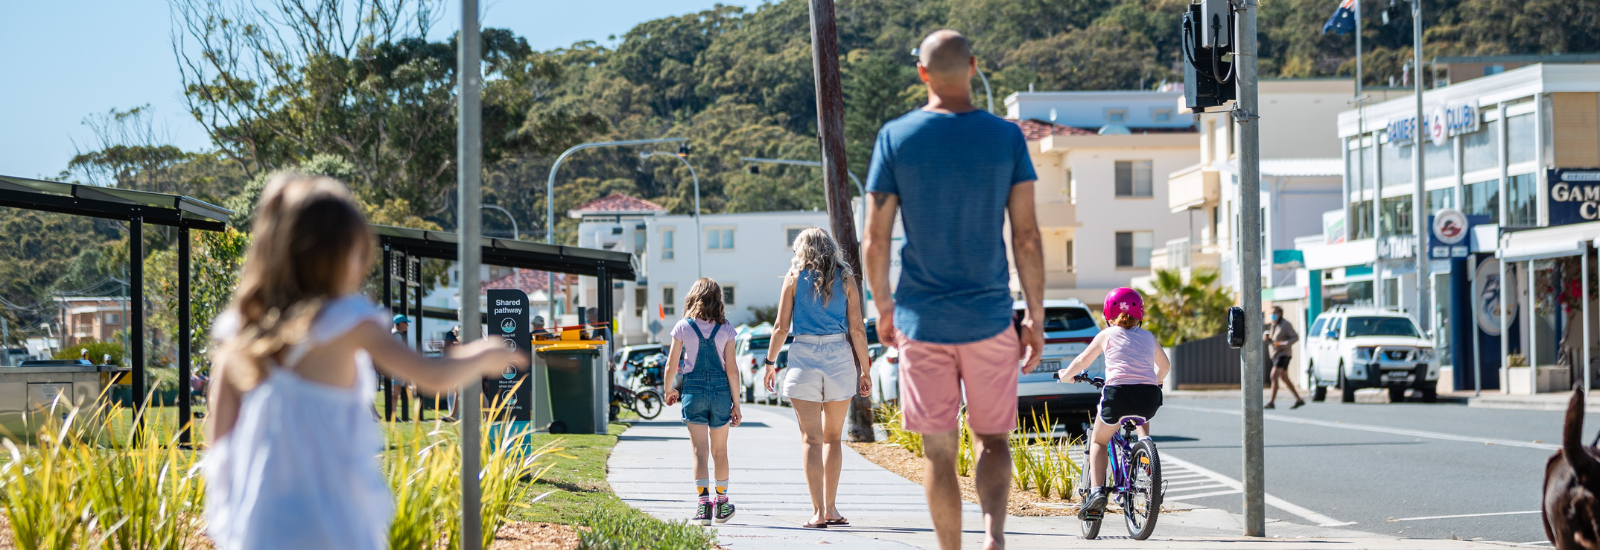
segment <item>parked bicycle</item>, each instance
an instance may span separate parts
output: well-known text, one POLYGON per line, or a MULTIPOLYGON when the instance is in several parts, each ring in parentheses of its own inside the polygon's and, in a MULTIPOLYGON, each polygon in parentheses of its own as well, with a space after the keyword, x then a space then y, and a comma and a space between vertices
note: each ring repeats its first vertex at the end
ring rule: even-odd
POLYGON ((647 420, 656 418, 663 409, 664 401, 661 395, 653 389, 645 389, 637 392, 617 384, 612 384, 611 401, 609 412, 610 419, 615 421, 623 408, 630 410, 647 420))
MULTIPOLYGON (((1159 456, 1154 442, 1148 439, 1138 440, 1135 430, 1145 423, 1145 419, 1136 417, 1122 418, 1121 430, 1115 434, 1107 448, 1111 479, 1106 486, 1110 499, 1118 504, 1123 511, 1128 532, 1135 540, 1144 540, 1153 533, 1166 487, 1162 481, 1159 456)), ((1094 484, 1090 478, 1089 457, 1089 445, 1084 446, 1082 478, 1078 486, 1079 501, 1085 501, 1090 487, 1094 484)), ((1084 539, 1094 539, 1098 536, 1104 514, 1098 511, 1080 522, 1084 539)), ((1104 387, 1104 379, 1079 373, 1073 381, 1090 383, 1098 389, 1104 387)))

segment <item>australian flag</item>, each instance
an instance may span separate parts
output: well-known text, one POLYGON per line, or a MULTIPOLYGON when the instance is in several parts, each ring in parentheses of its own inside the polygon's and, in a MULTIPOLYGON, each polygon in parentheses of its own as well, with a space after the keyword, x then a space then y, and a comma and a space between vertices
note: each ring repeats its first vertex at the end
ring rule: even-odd
POLYGON ((1330 30, 1339 35, 1344 35, 1355 31, 1354 9, 1356 0, 1342 0, 1336 11, 1325 24, 1322 30, 1323 34, 1327 34, 1330 30))

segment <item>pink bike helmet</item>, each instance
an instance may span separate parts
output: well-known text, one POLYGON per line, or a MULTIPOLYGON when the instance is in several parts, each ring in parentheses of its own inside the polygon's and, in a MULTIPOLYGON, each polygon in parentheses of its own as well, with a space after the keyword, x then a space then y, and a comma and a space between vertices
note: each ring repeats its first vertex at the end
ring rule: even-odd
POLYGON ((1126 313, 1134 319, 1142 321, 1144 317, 1144 307, 1141 295, 1131 288, 1123 287, 1112 290, 1105 298, 1103 308, 1104 319, 1109 323, 1113 321, 1122 313, 1126 313))

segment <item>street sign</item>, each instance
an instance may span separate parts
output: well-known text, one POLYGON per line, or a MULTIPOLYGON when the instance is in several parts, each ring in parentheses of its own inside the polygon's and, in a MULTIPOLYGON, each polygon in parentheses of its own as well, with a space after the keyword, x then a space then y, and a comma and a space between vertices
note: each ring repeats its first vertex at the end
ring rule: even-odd
POLYGON ((1487 216, 1467 216, 1459 210, 1446 208, 1429 217, 1429 237, 1428 258, 1433 259, 1467 258, 1470 253, 1470 238, 1473 226, 1490 221, 1487 216))
MULTIPOLYGON (((509 350, 530 353, 528 296, 522 291, 513 289, 489 289, 486 294, 488 310, 487 324, 492 328, 494 335, 503 338, 502 344, 509 350)), ((483 379, 483 390, 490 403, 502 403, 502 412, 498 420, 531 421, 530 408, 533 402, 532 385, 528 370, 507 364, 500 375, 483 379)))

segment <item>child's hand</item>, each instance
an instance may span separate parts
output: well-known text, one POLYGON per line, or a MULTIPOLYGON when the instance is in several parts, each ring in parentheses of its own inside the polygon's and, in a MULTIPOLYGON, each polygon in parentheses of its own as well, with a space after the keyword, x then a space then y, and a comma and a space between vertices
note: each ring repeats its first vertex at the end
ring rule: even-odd
POLYGON ((742 419, 742 415, 739 401, 734 401, 731 413, 731 426, 736 427, 740 425, 742 419))
POLYGON ((674 389, 667 389, 664 398, 665 404, 669 406, 676 404, 680 398, 680 392, 674 389))
POLYGON ((468 344, 452 348, 448 353, 451 357, 472 362, 474 371, 485 377, 493 376, 503 373, 508 365, 524 370, 529 364, 529 355, 523 352, 508 350, 500 337, 489 336, 468 344))

